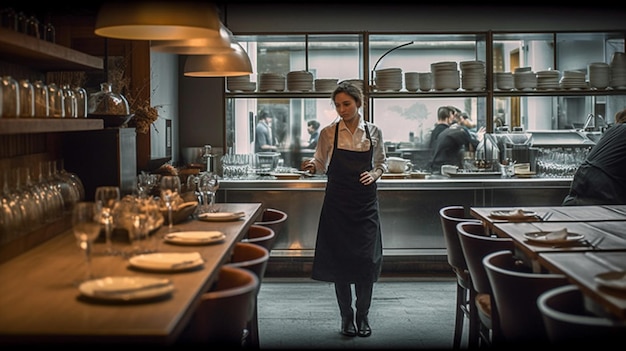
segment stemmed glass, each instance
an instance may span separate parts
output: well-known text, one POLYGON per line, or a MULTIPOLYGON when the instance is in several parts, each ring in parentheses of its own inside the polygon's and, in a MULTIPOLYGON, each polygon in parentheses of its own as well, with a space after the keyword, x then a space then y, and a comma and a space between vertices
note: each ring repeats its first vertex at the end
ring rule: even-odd
POLYGON ((219 179, 217 174, 210 172, 206 172, 201 175, 199 183, 199 190, 201 191, 203 203, 201 212, 213 212, 215 205, 215 194, 219 187, 219 179))
POLYGON ((118 254, 113 249, 111 237, 112 235, 114 221, 113 210, 115 205, 120 199, 120 188, 116 186, 100 186, 96 188, 95 195, 95 200, 98 206, 100 215, 100 219, 105 231, 105 246, 106 244, 105 254, 110 255, 114 255, 118 254))
POLYGON ((165 204, 168 212, 168 232, 173 232, 173 203, 176 195, 180 193, 181 189, 181 182, 179 176, 162 176, 160 183, 160 191, 161 197, 165 204))
POLYGON ((72 218, 73 232, 77 240, 79 247, 85 252, 86 266, 86 280, 93 278, 91 267, 91 254, 93 242, 98 236, 101 229, 101 225, 99 220, 98 207, 95 202, 79 202, 74 205, 72 212, 72 218))

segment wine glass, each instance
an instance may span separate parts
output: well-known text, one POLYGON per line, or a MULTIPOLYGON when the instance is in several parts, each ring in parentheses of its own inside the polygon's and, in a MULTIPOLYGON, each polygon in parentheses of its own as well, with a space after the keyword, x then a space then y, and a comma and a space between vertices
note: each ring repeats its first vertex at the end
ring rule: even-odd
POLYGON ((113 248, 111 239, 114 221, 113 210, 114 206, 120 199, 120 188, 117 186, 100 186, 96 188, 95 195, 95 200, 98 206, 101 222, 104 227, 105 233, 105 254, 110 255, 116 255, 117 253, 113 248))
POLYGON ((165 204, 168 212, 168 232, 173 232, 173 203, 176 197, 181 191, 181 182, 179 176, 162 176, 160 183, 160 191, 161 197, 165 204))
POLYGON ((203 203, 201 212, 214 212, 215 208, 215 194, 219 187, 219 179, 216 173, 210 172, 206 172, 201 175, 199 183, 199 188, 202 194, 203 203))
POLYGON ((86 268, 86 280, 93 278, 91 267, 91 253, 93 242, 98 236, 101 229, 101 225, 99 220, 98 207, 95 202, 86 202, 82 201, 75 204, 72 211, 72 218, 73 232, 77 240, 79 247, 85 252, 86 268))

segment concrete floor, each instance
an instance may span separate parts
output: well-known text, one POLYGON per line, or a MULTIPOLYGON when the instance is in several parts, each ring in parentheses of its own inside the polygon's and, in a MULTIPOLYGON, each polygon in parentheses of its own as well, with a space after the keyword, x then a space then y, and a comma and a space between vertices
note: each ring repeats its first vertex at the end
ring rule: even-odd
MULTIPOLYGON (((454 309, 456 285, 454 278, 448 277, 431 277, 405 278, 383 277, 374 286, 373 300, 369 317, 372 333, 371 337, 346 337, 340 334, 340 318, 332 284, 312 280, 308 278, 284 278, 264 277, 258 299, 258 309, 260 344, 260 349, 451 349, 455 313, 454 309)), ((462 345, 466 345, 467 321, 466 326, 462 345)))

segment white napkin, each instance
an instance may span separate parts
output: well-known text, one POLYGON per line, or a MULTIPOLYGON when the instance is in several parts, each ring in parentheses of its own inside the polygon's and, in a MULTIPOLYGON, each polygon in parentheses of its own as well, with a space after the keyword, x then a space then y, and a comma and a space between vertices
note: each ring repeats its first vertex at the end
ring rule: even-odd
POLYGON ((147 266, 167 268, 177 267, 178 266, 198 262, 198 260, 203 260, 199 252, 192 252, 190 253, 160 253, 140 255, 132 258, 135 264, 147 266))
POLYGON ((508 216, 511 218, 524 218, 527 216, 523 209, 517 209, 515 210, 511 210, 508 216))
POLYGON ((563 228, 561 229, 549 232, 545 234, 545 240, 551 241, 558 240, 564 240, 566 239, 568 234, 567 229, 568 228, 563 228))

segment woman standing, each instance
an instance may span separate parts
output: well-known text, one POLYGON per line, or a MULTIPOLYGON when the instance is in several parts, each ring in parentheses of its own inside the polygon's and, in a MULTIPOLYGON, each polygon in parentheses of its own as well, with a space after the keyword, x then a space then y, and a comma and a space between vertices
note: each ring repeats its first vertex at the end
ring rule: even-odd
POLYGON ((313 160, 304 163, 303 169, 315 173, 327 173, 327 182, 324 201, 320 215, 312 273, 312 279, 333 282, 341 316, 341 333, 348 336, 358 335, 364 337, 371 336, 368 314, 371 303, 373 287, 381 272, 382 260, 382 242, 376 182, 386 170, 384 146, 381 129, 371 123, 365 122, 359 112, 363 100, 362 93, 356 86, 345 82, 339 84, 331 96, 336 110, 340 118, 321 130, 313 160), (352 306, 352 283, 355 287, 356 303, 356 327, 354 310, 352 306))

